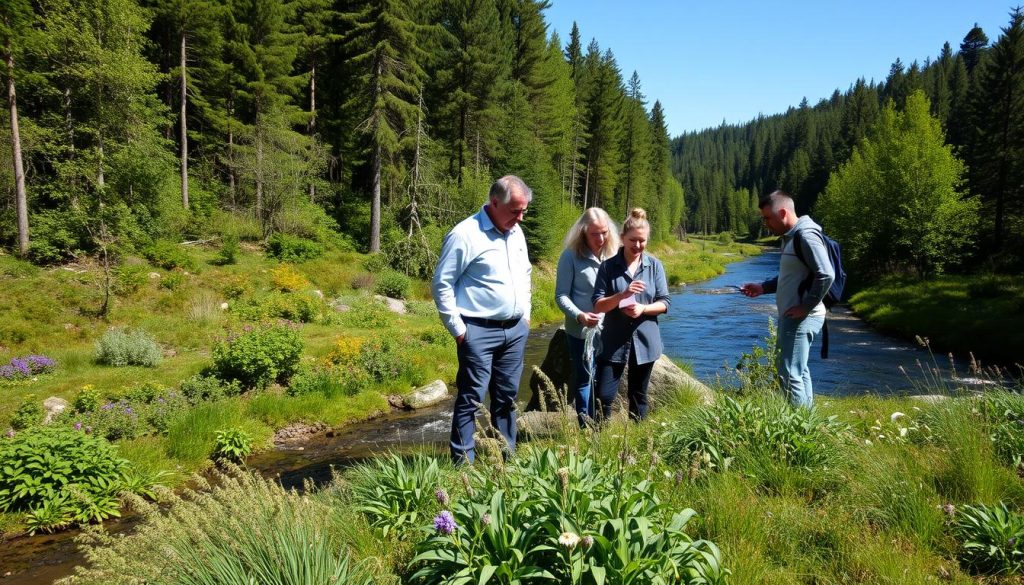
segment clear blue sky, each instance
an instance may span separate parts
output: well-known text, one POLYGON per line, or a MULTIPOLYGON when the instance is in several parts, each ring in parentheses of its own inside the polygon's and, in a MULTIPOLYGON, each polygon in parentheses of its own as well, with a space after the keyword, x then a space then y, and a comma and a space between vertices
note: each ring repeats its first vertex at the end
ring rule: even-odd
POLYGON ((839 89, 844 92, 858 77, 883 82, 897 56, 907 66, 915 60, 935 59, 946 40, 956 52, 965 34, 978 22, 993 43, 1008 23, 1012 5, 1003 0, 855 0, 847 3, 834 0, 768 0, 741 2, 733 0, 552 0, 552 7, 545 12, 550 31, 557 31, 564 48, 574 21, 578 22, 584 48, 596 37, 602 51, 611 48, 625 80, 637 70, 649 107, 658 99, 665 109, 670 135, 716 126, 723 121, 740 124, 763 114, 781 113, 806 97, 812 105, 839 89))

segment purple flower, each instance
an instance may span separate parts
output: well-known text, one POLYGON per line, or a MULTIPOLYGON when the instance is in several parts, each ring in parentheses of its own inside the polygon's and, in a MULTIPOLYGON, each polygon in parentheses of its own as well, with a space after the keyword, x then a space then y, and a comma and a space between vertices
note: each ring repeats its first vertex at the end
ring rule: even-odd
POLYGON ((438 488, 435 493, 435 497, 438 503, 442 506, 447 506, 450 500, 447 492, 443 489, 438 488))
POLYGON ((79 421, 74 424, 74 428, 76 431, 82 429, 83 424, 79 421))
POLYGON ((56 366, 56 361, 45 356, 33 354, 24 358, 33 374, 45 373, 53 370, 56 366))
POLYGON ((9 380, 15 379, 20 377, 20 373, 13 367, 9 365, 0 366, 0 378, 4 379, 9 380))
POLYGON ((10 366, 17 370, 21 375, 25 376, 29 376, 32 372, 28 362, 26 360, 19 358, 13 358, 10 363, 10 366))
POLYGON ((131 415, 134 413, 133 409, 129 407, 125 407, 124 412, 125 415, 131 415))
POLYGON ((13 438, 15 435, 15 431, 12 429, 8 429, 6 433, 6 437, 9 438, 13 438))
POLYGON ((450 535, 457 529, 457 525, 453 516, 450 511, 445 510, 439 513, 434 519, 434 527, 436 531, 444 535, 450 535))
POLYGON ((101 410, 107 411, 112 409, 114 405, 114 404, 110 402, 106 402, 101 408, 101 410))

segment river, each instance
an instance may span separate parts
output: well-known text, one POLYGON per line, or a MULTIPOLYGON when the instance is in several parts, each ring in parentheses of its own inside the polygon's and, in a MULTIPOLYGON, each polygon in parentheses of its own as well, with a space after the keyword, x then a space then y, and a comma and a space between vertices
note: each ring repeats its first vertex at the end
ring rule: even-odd
MULTIPOLYGON (((776 314, 773 295, 750 300, 730 287, 766 279, 777 271, 778 253, 767 253, 727 265, 726 273, 709 281, 673 289, 670 312, 660 320, 666 356, 690 364, 697 377, 709 383, 735 384, 733 368, 742 353, 747 352, 768 333, 768 319, 776 314)), ((875 333, 847 310, 839 307, 830 316, 830 358, 821 361, 817 342, 812 349, 811 364, 815 395, 844 395, 871 392, 880 394, 934 392, 935 388, 924 385, 934 369, 940 369, 942 379, 950 380, 948 359, 939 357, 937 366, 927 352, 914 344, 875 333), (922 373, 919 361, 930 374, 922 373)), ((449 403, 409 413, 400 413, 352 425, 329 437, 321 435, 294 447, 263 452, 248 459, 247 464, 287 486, 301 489, 306 478, 320 484, 330 480, 332 468, 349 465, 378 453, 426 445, 442 454, 447 453, 446 443, 451 421, 451 407, 449 403)), ((72 542, 73 530, 65 533, 18 539, 0 545, 0 584, 44 584, 69 573, 81 559, 72 542)), ((557 325, 540 327, 531 332, 526 351, 526 366, 521 384, 520 398, 523 405, 529 395, 529 375, 531 366, 542 362, 557 325)))

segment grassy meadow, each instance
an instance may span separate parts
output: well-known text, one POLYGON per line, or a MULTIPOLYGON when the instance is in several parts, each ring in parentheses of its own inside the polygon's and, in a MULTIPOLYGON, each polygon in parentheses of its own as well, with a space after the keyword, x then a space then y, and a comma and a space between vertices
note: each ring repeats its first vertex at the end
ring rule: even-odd
MULTIPOLYGON (((101 317, 105 277, 101 266, 90 260, 44 269, 8 256, 0 256, 0 278, 7 302, 0 305, 0 365, 34 354, 57 362, 52 371, 0 381, 0 431, 15 436, 40 424, 42 402, 49 397, 64 398, 70 405, 54 424, 107 437, 136 473, 164 485, 176 486, 197 470, 207 467, 220 449, 219 434, 230 430, 252 450, 267 448, 275 431, 294 423, 322 423, 334 428, 389 411, 388 395, 403 395, 436 378, 452 385, 457 367, 453 342, 439 322, 426 283, 391 271, 378 257, 329 249, 318 258, 283 262, 269 256, 261 246, 245 242, 228 264, 220 246, 176 245, 156 258, 126 258, 111 272, 109 312, 101 317), (112 366, 98 359, 99 346, 112 329, 144 332, 151 342, 147 365, 112 366), (293 369, 240 387, 228 385, 220 362, 227 354, 235 368, 254 367, 250 354, 261 350, 272 363, 284 349, 297 354, 293 369), (289 340, 261 338, 235 350, 225 349, 285 318, 288 324, 272 326, 289 340), (407 313, 400 316, 372 298, 379 292, 405 298, 407 313)), ((726 263, 759 251, 754 245, 697 240, 652 246, 676 284, 721 274, 726 263)), ((554 302, 554 264, 548 260, 535 263, 533 325, 556 322, 562 318, 554 302)), ((0 513, 0 527, 9 534, 25 530, 23 511, 0 513)), ((58 515, 39 519, 42 528, 71 525, 58 515)), ((108 517, 97 511, 92 520, 108 517)))

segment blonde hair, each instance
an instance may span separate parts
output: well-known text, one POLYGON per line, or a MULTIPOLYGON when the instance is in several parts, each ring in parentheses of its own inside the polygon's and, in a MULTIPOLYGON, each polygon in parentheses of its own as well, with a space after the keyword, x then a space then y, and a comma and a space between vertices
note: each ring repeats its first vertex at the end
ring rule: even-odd
POLYGON ((621 234, 623 237, 632 230, 637 229, 647 229, 649 236, 650 230, 650 225, 647 220, 647 212, 642 208, 637 207, 632 209, 623 224, 621 234))
POLYGON ((564 241, 564 248, 573 250, 578 256, 585 256, 589 249, 586 237, 587 229, 592 225, 604 222, 607 228, 608 235, 600 253, 600 258, 607 258, 615 254, 620 246, 619 238, 614 223, 603 209, 596 207, 586 209, 569 230, 564 241))

